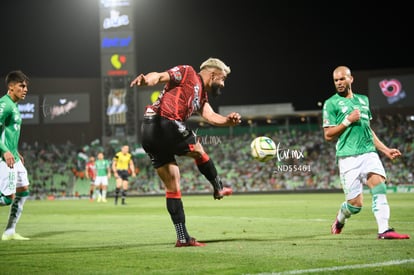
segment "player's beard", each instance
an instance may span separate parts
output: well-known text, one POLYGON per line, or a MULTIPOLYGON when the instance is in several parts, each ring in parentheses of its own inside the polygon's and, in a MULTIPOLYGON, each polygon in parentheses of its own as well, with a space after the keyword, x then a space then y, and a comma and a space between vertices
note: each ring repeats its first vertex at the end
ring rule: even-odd
POLYGON ((347 85, 343 91, 341 92, 337 90, 337 92, 340 96, 345 97, 349 94, 350 87, 347 85))
POLYGON ((213 96, 213 97, 217 97, 217 96, 221 95, 220 85, 215 83, 213 83, 211 87, 211 92, 213 96))
POLYGON ((348 93, 348 92, 349 91, 345 90, 341 92, 337 92, 339 96, 340 95, 342 97, 346 97, 348 93))

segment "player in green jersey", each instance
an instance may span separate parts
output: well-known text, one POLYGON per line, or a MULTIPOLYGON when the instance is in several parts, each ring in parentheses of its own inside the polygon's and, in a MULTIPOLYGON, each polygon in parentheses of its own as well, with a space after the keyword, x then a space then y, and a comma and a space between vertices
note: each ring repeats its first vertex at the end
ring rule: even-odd
POLYGON ((386 174, 382 163, 379 157, 377 150, 392 160, 401 156, 401 152, 395 148, 390 148, 382 143, 370 126, 370 121, 372 117, 367 96, 354 93, 352 89, 353 77, 349 68, 345 66, 339 66, 333 72, 333 77, 336 93, 324 102, 323 111, 323 120, 324 138, 328 141, 336 141, 336 158, 339 169, 341 183, 346 200, 342 203, 331 229, 331 234, 340 234, 347 219, 361 211, 363 204, 363 184, 367 185, 372 195, 372 210, 378 226, 378 239, 410 239, 408 234, 399 234, 389 227, 390 211, 386 195, 386 174))
POLYGON ((29 182, 26 169, 24 165, 24 160, 18 151, 18 147, 20 135, 20 130, 22 122, 21 116, 17 106, 17 102, 24 99, 28 91, 28 86, 29 78, 21 71, 12 71, 6 75, 7 94, 0 98, 0 152, 1 156, 0 163, 0 206, 11 205, 8 222, 5 230, 2 236, 2 241, 13 240, 29 240, 15 232, 16 225, 22 213, 24 204, 29 195, 29 182))
POLYGON ((97 202, 102 202, 106 203, 107 201, 106 196, 107 198, 107 190, 109 178, 111 177, 111 165, 110 161, 104 158, 104 154, 100 151, 97 156, 97 160, 95 162, 96 172, 96 176, 94 184, 95 186, 95 197, 97 198, 97 202))

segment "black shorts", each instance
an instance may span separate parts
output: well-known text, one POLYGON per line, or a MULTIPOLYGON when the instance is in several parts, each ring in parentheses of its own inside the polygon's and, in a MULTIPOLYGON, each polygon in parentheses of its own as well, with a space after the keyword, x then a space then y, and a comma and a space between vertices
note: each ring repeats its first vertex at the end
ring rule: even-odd
POLYGON ((129 174, 128 170, 117 170, 117 173, 120 178, 124 181, 128 181, 129 175, 129 174))
POLYGON ((158 168, 168 163, 176 162, 175 156, 181 156, 191 151, 192 146, 197 142, 196 134, 183 122, 171 120, 156 115, 149 117, 145 117, 141 127, 142 143, 143 148, 151 159, 154 168, 158 168))

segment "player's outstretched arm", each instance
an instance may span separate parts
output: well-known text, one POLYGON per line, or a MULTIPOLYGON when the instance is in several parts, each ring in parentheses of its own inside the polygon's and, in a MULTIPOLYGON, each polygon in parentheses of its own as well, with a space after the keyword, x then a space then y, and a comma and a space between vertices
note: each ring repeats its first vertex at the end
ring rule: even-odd
POLYGON ((219 114, 214 111, 209 103, 205 103, 202 109, 201 116, 210 124, 216 126, 235 126, 241 123, 241 117, 239 113, 233 112, 227 115, 228 116, 223 116, 219 114))
POLYGON ((392 160, 401 156, 402 155, 399 149, 394 148, 390 148, 383 143, 378 137, 372 129, 371 129, 374 140, 375 147, 380 151, 385 154, 388 158, 392 160))
POLYGON ((144 74, 140 74, 130 83, 130 87, 133 87, 134 85, 141 86, 152 86, 156 85, 160 83, 165 83, 169 81, 170 79, 169 74, 166 72, 160 72, 162 73, 156 72, 152 72, 145 75, 144 74))

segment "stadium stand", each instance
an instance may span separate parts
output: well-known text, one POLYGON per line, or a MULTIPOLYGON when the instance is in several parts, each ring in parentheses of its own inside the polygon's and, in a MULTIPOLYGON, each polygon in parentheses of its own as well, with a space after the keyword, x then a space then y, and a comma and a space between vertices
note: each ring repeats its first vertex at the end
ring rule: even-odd
MULTIPOLYGON (((217 163, 218 172, 222 177, 224 184, 233 187, 234 192, 266 192, 316 190, 341 190, 336 165, 334 161, 334 145, 324 141, 322 130, 318 123, 305 122, 301 124, 272 124, 267 123, 244 126, 237 130, 211 127, 199 127, 197 133, 206 150, 217 163), (281 155, 266 163, 254 161, 250 155, 250 143, 257 135, 266 135, 272 138, 279 147, 281 155)), ((31 183, 31 194, 34 199, 57 198, 77 198, 88 197, 89 183, 82 175, 84 167, 79 157, 80 152, 89 155, 104 151, 105 157, 111 160, 114 152, 118 150, 117 143, 101 146, 96 140, 89 145, 84 145, 81 149, 69 142, 61 145, 47 144, 22 144, 21 152, 24 156, 31 183)), ((378 135, 387 145, 399 148, 403 153, 403 157, 392 162, 380 154, 388 174, 390 186, 412 185, 414 166, 414 121, 403 115, 384 115, 372 122, 372 126, 378 135)), ((137 177, 131 180, 130 195, 158 195, 164 193, 162 185, 155 173, 147 156, 137 149, 133 159, 139 169, 137 177)), ((199 172, 191 159, 178 157, 182 170, 182 190, 186 193, 202 193, 211 192, 210 186, 199 172)), ((111 177, 107 194, 111 196, 115 186, 114 179, 111 177)), ((130 144, 131 148, 139 148, 139 144, 130 144)))

